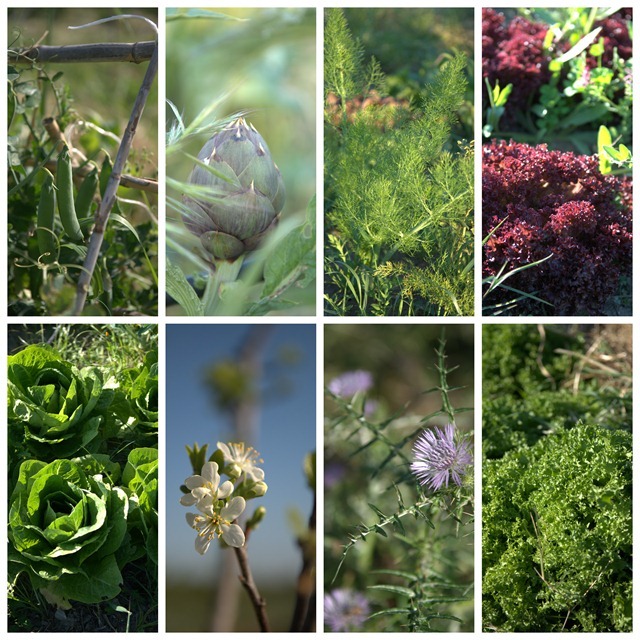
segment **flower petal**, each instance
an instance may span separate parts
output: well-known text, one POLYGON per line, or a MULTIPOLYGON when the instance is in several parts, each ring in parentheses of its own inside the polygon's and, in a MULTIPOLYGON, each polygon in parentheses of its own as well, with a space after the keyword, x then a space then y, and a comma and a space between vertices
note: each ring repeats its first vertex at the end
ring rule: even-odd
POLYGON ((200 475, 195 475, 188 477, 185 481, 185 485, 191 490, 203 486, 206 482, 205 478, 200 475))
POLYGON ((193 513, 189 512, 189 513, 185 514, 187 522, 189 526, 195 529, 195 524, 196 520, 199 516, 193 513))
POLYGON ((220 481, 220 477, 218 471, 218 467, 217 463, 211 461, 206 463, 205 463, 202 469, 202 474, 205 479, 210 482, 214 491, 217 489, 220 481))
POLYGON ((231 459, 233 457, 229 448, 225 443, 219 442, 217 444, 217 448, 223 452, 223 454, 225 461, 231 459))
POLYGON ((230 546, 239 548, 245 545, 245 536, 241 527, 235 524, 229 525, 222 525, 222 540, 230 546))
POLYGON ((195 542, 195 549, 200 555, 204 555, 208 549, 211 541, 209 537, 205 536, 197 535, 195 542))
POLYGON ((226 506, 222 508, 220 515, 224 520, 231 521, 235 520, 244 510, 246 505, 245 499, 238 496, 229 501, 229 502, 226 506))
POLYGON ((230 496, 234 489, 234 484, 230 481, 226 481, 218 488, 217 495, 217 499, 222 499, 226 498, 230 496))
POLYGON ((180 503, 184 506, 190 506, 194 505, 197 501, 197 498, 191 493, 187 493, 189 494, 184 494, 180 499, 180 503))
POLYGON ((213 513, 213 505, 214 499, 210 492, 206 492, 199 495, 200 496, 196 495, 197 499, 196 508, 203 513, 212 517, 213 513))
POLYGON ((264 470, 261 469, 257 467, 253 469, 251 473, 247 473, 252 479, 259 482, 264 480, 264 470))

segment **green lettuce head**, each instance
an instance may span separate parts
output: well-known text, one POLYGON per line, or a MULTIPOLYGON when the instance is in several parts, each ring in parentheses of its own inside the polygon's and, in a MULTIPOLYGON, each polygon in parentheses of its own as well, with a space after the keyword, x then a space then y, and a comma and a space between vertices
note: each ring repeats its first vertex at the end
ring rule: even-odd
POLYGON ((99 369, 89 367, 79 370, 60 358, 54 351, 44 346, 33 345, 8 358, 8 409, 9 443, 14 450, 23 453, 18 457, 25 458, 32 457, 49 460, 97 451, 99 443, 108 435, 109 423, 114 421, 107 413, 115 394, 115 383, 111 381, 105 382, 99 369))
POLYGON ((21 463, 17 484, 10 497, 9 526, 9 575, 12 582, 23 572, 27 572, 33 586, 41 591, 48 600, 62 608, 70 608, 69 600, 85 603, 98 603, 115 597, 119 593, 122 580, 117 555, 127 532, 128 497, 120 487, 113 487, 99 474, 91 476, 76 461, 58 460, 48 464, 33 459, 21 463))
POLYGON ((140 436, 144 438, 146 442, 153 443, 157 442, 158 426, 158 376, 157 353, 149 353, 145 361, 145 365, 140 369, 129 369, 124 371, 119 378, 120 388, 126 396, 129 403, 127 407, 128 415, 132 415, 135 419, 127 421, 128 427, 133 429, 140 436))

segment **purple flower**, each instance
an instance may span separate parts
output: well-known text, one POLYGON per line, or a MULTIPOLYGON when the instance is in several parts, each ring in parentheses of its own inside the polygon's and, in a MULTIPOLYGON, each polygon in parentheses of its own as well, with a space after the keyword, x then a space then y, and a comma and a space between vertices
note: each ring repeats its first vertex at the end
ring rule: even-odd
POLYGON ((416 442, 413 449, 415 460, 411 465, 411 469, 418 479, 421 485, 426 485, 434 491, 448 485, 450 476, 454 483, 460 486, 467 467, 473 463, 469 440, 465 438, 456 443, 455 436, 455 428, 454 424, 448 424, 443 429, 436 427, 431 430, 424 430, 416 442))
POLYGON ((373 377, 370 372, 362 370, 356 370, 343 373, 330 381, 328 388, 334 395, 349 398, 353 397, 356 393, 368 391, 373 385, 373 377))
POLYGON ((350 589, 336 589, 324 596, 324 615, 325 625, 329 627, 333 632, 345 632, 357 630, 362 627, 369 614, 369 603, 365 596, 350 589))
POLYGON ((325 488, 331 488, 340 482, 345 475, 347 470, 346 465, 341 462, 333 461, 325 462, 324 477, 324 484, 325 488))

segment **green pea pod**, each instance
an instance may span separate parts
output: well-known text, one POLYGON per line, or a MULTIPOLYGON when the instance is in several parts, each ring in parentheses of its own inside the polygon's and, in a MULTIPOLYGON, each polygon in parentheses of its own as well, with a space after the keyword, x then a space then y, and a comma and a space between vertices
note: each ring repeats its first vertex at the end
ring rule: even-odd
POLYGON ((37 215, 37 228, 36 232, 38 247, 40 254, 40 259, 44 264, 49 264, 55 261, 57 252, 57 248, 56 237, 53 230, 55 211, 55 204, 56 200, 55 196, 54 179, 51 173, 45 169, 46 175, 41 189, 37 215))
POLYGON ((109 178, 112 172, 113 166, 109 155, 105 151, 105 157, 101 168, 99 180, 100 192, 101 198, 104 198, 104 195, 109 178))
POLYGON ((98 176, 97 168, 93 168, 86 176, 78 191, 77 197, 75 201, 75 209, 78 220, 81 221, 90 216, 91 205, 98 186, 99 177, 98 176))
MULTIPOLYGON (((113 165, 111 161, 110 156, 105 151, 105 157, 101 168, 99 181, 100 189, 100 194, 101 198, 105 198, 104 197, 105 190, 113 169, 113 165)), ((120 212, 117 200, 116 200, 113 206, 112 211, 116 213, 120 212)))
POLYGON ((76 214, 74 200, 71 159, 70 161, 68 146, 64 146, 57 159, 57 165, 56 184, 58 191, 58 209, 63 228, 72 241, 80 244, 84 240, 76 214))

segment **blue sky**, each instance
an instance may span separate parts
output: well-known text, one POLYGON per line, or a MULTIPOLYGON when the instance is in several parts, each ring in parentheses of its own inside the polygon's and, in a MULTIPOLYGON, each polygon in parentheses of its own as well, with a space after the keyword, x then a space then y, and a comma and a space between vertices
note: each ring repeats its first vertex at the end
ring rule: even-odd
MULTIPOLYGON (((256 578, 292 579, 300 569, 300 556, 287 514, 294 507, 306 523, 312 504, 312 495, 303 476, 303 456, 315 449, 316 393, 315 325, 274 325, 267 343, 264 376, 264 384, 270 388, 262 404, 258 438, 255 446, 264 460, 263 468, 269 489, 265 497, 248 502, 247 514, 260 504, 267 508, 267 517, 251 538, 248 547, 251 566, 256 578), (299 359, 295 364, 279 364, 278 355, 290 348, 296 349, 299 359), (288 392, 281 392, 281 380, 287 380, 288 392)), ((184 446, 209 443, 209 452, 214 451, 217 440, 230 441, 230 418, 215 406, 204 379, 207 368, 221 359, 234 358, 247 335, 248 325, 182 325, 167 325, 166 358, 166 440, 167 580, 210 579, 222 550, 214 543, 203 558, 194 549, 195 532, 186 524, 185 513, 189 510, 179 504, 180 486, 192 471, 184 446)))

